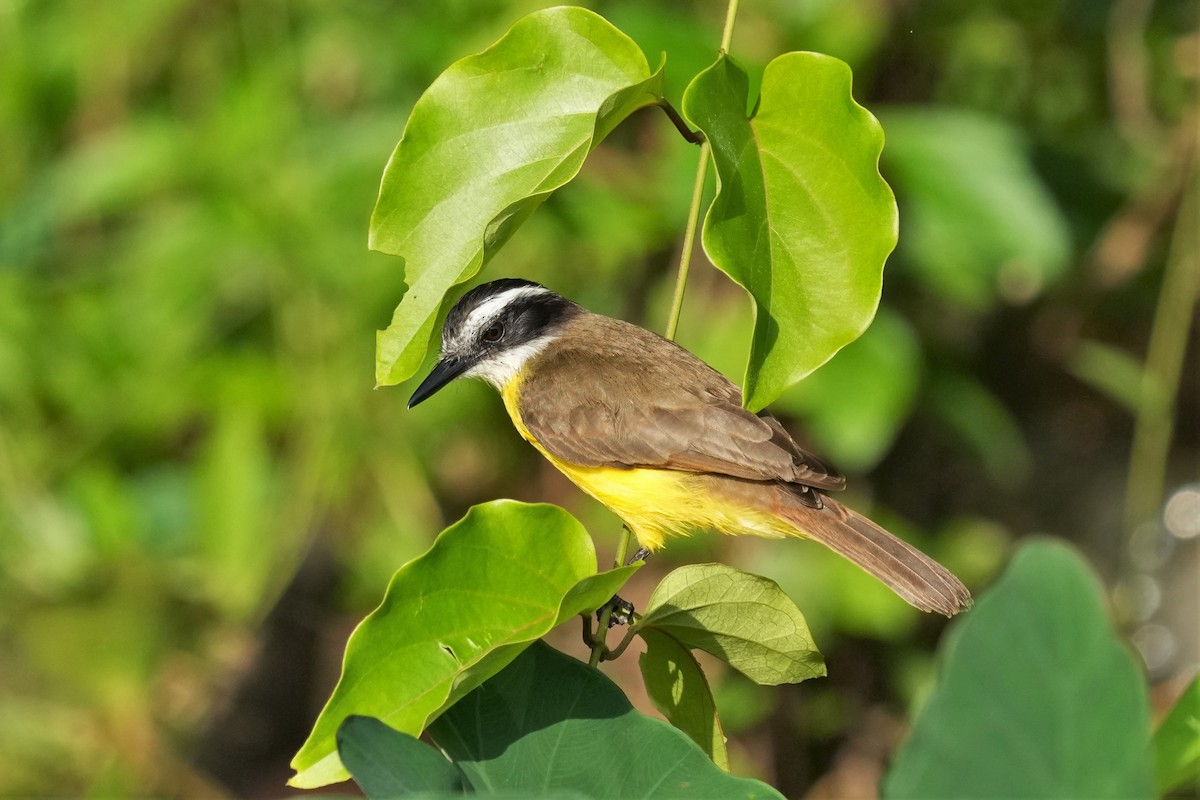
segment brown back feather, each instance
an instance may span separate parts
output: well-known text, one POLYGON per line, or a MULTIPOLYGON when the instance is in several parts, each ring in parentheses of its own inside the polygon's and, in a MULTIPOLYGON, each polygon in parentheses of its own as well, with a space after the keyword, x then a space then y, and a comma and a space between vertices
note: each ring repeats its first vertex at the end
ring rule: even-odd
POLYGON ((844 488, 845 478, 821 460, 801 449, 776 420, 766 414, 756 415, 742 408, 740 389, 684 348, 635 325, 585 312, 565 325, 561 337, 533 362, 520 392, 519 409, 524 424, 539 444, 558 459, 581 466, 649 467, 803 484, 828 491, 844 488))

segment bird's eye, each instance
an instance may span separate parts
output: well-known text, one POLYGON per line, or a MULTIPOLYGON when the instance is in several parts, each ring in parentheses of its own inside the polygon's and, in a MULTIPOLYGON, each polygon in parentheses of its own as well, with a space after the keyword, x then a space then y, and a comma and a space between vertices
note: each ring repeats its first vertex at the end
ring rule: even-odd
POLYGON ((486 342, 493 343, 500 341, 504 333, 504 327, 499 323, 493 323, 483 331, 481 339, 486 342))

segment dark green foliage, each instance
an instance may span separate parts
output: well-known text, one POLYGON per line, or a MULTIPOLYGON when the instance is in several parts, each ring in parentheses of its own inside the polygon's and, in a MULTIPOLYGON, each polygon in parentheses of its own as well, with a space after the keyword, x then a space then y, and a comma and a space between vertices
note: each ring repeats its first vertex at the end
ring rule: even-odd
POLYGON ((391 732, 374 721, 350 719, 339 734, 339 748, 351 772, 370 797, 392 797, 416 790, 445 791, 458 774, 463 776, 470 791, 488 795, 520 792, 525 796, 611 798, 777 798, 781 797, 765 783, 728 776, 680 731, 635 711, 617 687, 601 673, 538 642, 526 650, 509 666, 447 711, 430 727, 430 734, 452 763, 411 737, 391 732), (387 765, 407 759, 411 768, 395 769, 387 765), (353 760, 348 760, 347 744, 353 746, 353 760), (436 759, 443 759, 436 768, 428 766, 436 759), (419 770, 426 782, 415 781, 419 770))
POLYGON ((885 795, 891 798, 985 798, 1006 797, 1126 799, 1152 796, 1148 703, 1144 678, 1131 650, 1114 633, 1093 575, 1074 552, 1058 543, 1043 541, 1025 545, 997 584, 979 600, 974 610, 963 618, 945 642, 939 679, 886 780, 885 795))

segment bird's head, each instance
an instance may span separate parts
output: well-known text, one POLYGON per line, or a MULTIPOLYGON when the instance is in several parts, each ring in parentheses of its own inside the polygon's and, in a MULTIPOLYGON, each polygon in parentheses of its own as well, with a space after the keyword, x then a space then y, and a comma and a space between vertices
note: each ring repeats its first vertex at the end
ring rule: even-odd
POLYGON ((458 301, 448 314, 442 330, 440 360, 412 395, 407 407, 412 408, 458 377, 477 377, 486 380, 498 389, 507 384, 533 356, 540 352, 556 337, 560 326, 582 308, 537 283, 520 279, 499 279, 473 288, 458 301))

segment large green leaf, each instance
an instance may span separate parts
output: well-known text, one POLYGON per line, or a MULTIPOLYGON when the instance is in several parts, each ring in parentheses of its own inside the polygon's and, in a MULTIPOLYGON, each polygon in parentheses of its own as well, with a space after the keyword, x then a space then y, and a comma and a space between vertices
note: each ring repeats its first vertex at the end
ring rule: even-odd
POLYGON ((803 615, 774 581, 721 564, 703 564, 682 567, 667 575, 654 591, 637 626, 640 631, 658 629, 690 648, 700 649, 720 658, 758 683, 769 685, 797 682, 826 674, 823 658, 814 645, 803 615))
POLYGON ((887 798, 1089 798, 1093 800, 1152 797, 1148 705, 1144 679, 1131 651, 1112 629, 1097 581, 1077 554, 1061 544, 1041 540, 1022 547, 1001 579, 954 628, 943 651, 940 678, 885 781, 887 798))
POLYGON ((611 681, 600 672, 539 642, 526 650, 504 670, 446 712, 429 729, 434 741, 452 758, 478 792, 525 790, 533 796, 575 790, 593 798, 779 798, 779 794, 762 782, 732 776, 719 769, 686 735, 665 723, 639 714, 611 681))
POLYGON ((1164 794, 1191 781, 1195 785, 1200 777, 1200 676, 1196 676, 1154 734, 1155 781, 1157 790, 1164 794))
POLYGON ((351 715, 375 716, 394 728, 417 736, 442 711, 500 670, 532 642, 569 617, 596 609, 615 593, 638 567, 632 565, 596 575, 596 559, 591 539, 576 520, 557 506, 496 501, 472 508, 462 520, 443 531, 429 551, 401 568, 393 577, 381 605, 358 626, 347 643, 342 676, 309 737, 291 764, 298 771, 289 783, 300 788, 311 788, 349 778, 336 752, 335 734, 344 719, 351 715))
MULTIPOLYGON (((484 793, 495 800, 527 800, 532 794, 527 790, 492 792, 477 792, 460 769, 435 748, 410 735, 395 731, 374 718, 355 716, 344 721, 338 733, 339 753, 365 795, 373 800, 388 800, 399 797, 410 797, 421 800, 454 800, 468 794, 484 793)), ((549 792, 538 791, 536 796, 544 800, 581 800, 588 796, 580 792, 564 790, 549 792)))
POLYGON ((659 630, 643 629, 639 632, 648 647, 638 661, 649 697, 659 711, 677 728, 684 732, 706 752, 718 766, 727 771, 729 766, 725 740, 714 700, 705 675, 692 653, 678 641, 659 630))
POLYGON ((766 67, 756 113, 747 119, 748 83, 746 75, 725 56, 695 78, 683 97, 683 112, 709 139, 718 177, 718 192, 704 222, 702 241, 710 260, 754 296, 756 321, 744 388, 746 407, 757 411, 771 402, 787 387, 809 374, 864 331, 871 322, 880 298, 884 262, 897 241, 897 211, 893 195, 877 170, 884 134, 874 117, 852 99, 850 67, 829 55, 795 52, 778 57, 766 67))
POLYGON ((450 794, 459 794, 468 784, 462 772, 437 751, 413 736, 396 731, 374 718, 354 715, 346 718, 337 732, 338 755, 359 786, 369 798, 388 798, 411 793, 435 791, 450 794))
POLYGON ((557 7, 526 15, 489 49, 458 61, 441 74, 415 104, 401 140, 386 167, 371 224, 370 247, 404 258, 408 288, 388 328, 377 337, 376 381, 382 386, 397 383, 412 375, 421 365, 442 299, 455 284, 469 280, 547 196, 576 175, 588 153, 630 112, 661 99, 661 71, 652 75, 644 55, 634 42, 595 13, 581 8, 557 7))

